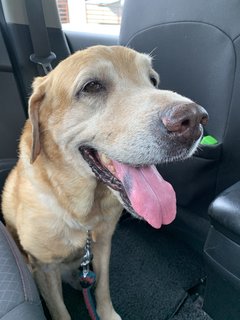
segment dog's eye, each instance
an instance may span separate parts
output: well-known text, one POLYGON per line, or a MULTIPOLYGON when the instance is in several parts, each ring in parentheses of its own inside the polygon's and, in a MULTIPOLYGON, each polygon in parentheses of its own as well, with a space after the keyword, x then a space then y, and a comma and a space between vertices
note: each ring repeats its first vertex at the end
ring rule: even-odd
POLYGON ((158 85, 158 81, 157 80, 154 76, 150 76, 150 80, 154 87, 157 87, 158 85))
POLYGON ((82 92, 88 93, 92 94, 90 93, 97 93, 105 89, 104 85, 101 82, 97 80, 94 80, 87 82, 82 89, 82 92))

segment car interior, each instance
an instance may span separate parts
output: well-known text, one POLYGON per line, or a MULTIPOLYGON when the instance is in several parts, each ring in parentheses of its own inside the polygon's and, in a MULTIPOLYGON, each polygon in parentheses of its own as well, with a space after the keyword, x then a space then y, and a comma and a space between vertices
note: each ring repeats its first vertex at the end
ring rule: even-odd
MULTIPOLYGON (((240 320, 240 137, 239 133, 240 115, 240 2, 235 0, 150 0, 124 0, 120 35, 64 30, 61 25, 56 0, 0 0, 0 90, 1 94, 0 113, 0 191, 4 185, 5 179, 17 161, 19 139, 27 114, 28 99, 31 94, 31 84, 35 76, 44 75, 43 68, 29 59, 37 43, 42 43, 36 37, 38 30, 38 19, 42 8, 49 45, 56 58, 52 63, 53 67, 70 54, 93 45, 123 45, 152 56, 154 69, 160 74, 160 88, 175 91, 190 98, 205 108, 209 115, 209 121, 204 130, 204 137, 212 137, 215 143, 208 143, 206 138, 192 157, 184 161, 158 165, 158 169, 162 176, 173 185, 177 198, 177 217, 173 223, 158 230, 153 229, 145 223, 134 219, 126 211, 120 220, 113 238, 110 268, 110 282, 113 304, 123 320, 184 320, 240 320)), ((27 266, 11 236, 4 225, 4 220, 1 214, 0 232, 0 320, 52 319, 38 292, 27 266)), ((90 319, 80 292, 63 283, 64 299, 72 319, 90 319)))

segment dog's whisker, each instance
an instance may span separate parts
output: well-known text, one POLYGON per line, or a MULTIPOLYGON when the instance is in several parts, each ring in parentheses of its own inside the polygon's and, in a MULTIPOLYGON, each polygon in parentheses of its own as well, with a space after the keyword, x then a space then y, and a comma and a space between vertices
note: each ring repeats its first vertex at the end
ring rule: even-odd
POLYGON ((151 58, 154 59, 155 59, 155 55, 153 55, 154 51, 155 51, 159 48, 157 47, 153 48, 150 52, 151 53, 148 53, 151 58))

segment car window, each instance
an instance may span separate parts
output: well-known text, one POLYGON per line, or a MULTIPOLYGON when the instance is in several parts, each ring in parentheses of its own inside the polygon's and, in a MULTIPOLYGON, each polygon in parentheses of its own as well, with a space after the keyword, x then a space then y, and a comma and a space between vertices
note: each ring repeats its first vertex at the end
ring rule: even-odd
POLYGON ((61 22, 64 30, 84 31, 97 33, 118 34, 120 30, 121 17, 124 0, 61 0, 57 0, 57 4, 61 22))

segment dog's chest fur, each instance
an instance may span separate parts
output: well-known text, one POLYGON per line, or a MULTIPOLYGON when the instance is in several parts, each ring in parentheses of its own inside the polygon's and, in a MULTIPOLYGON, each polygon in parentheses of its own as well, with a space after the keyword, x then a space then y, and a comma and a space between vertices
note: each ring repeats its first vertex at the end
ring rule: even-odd
MULTIPOLYGON (((49 252, 52 252, 51 260, 62 261, 66 263, 73 261, 79 258, 83 254, 81 249, 85 246, 88 230, 92 230, 93 242, 98 241, 102 234, 113 231, 122 211, 122 206, 109 189, 101 183, 98 183, 94 191, 94 199, 91 208, 83 216, 82 212, 78 212, 75 210, 70 212, 59 203, 55 202, 55 214, 51 215, 52 222, 48 224, 49 233, 58 241, 54 241, 55 247, 54 251, 51 248, 51 240, 49 243, 49 252)), ((80 203, 80 208, 85 204, 80 203)), ((51 205, 50 201, 47 202, 51 205)))

